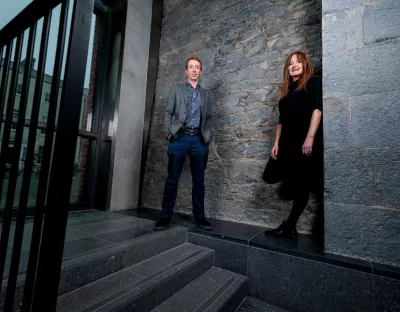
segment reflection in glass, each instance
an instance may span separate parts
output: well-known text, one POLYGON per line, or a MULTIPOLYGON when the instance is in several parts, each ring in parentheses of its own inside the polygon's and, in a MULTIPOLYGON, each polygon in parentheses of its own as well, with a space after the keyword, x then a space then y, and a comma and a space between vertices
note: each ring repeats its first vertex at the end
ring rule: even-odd
MULTIPOLYGON (((39 126, 36 133, 34 159, 31 179, 27 206, 33 208, 36 204, 38 187, 41 173, 42 173, 43 155, 46 133, 46 127, 49 120, 49 108, 59 29, 60 24, 61 4, 53 9, 50 25, 48 48, 46 52, 46 59, 43 86, 40 92, 40 102, 38 118, 39 126)), ((82 101, 79 128, 85 131, 93 132, 93 120, 95 104, 96 81, 102 23, 101 19, 93 13, 85 78, 82 93, 82 101)), ((29 84, 27 107, 24 123, 25 124, 19 162, 19 173, 16 186, 13 208, 18 207, 28 140, 29 130, 28 126, 32 117, 32 110, 38 66, 40 55, 40 47, 44 18, 40 18, 37 24, 36 38, 34 48, 32 68, 29 84)), ((71 203, 88 202, 88 195, 87 178, 89 169, 87 169, 88 157, 94 156, 92 152, 96 143, 86 138, 79 137, 77 143, 74 169, 71 196, 71 203)), ((26 55, 28 32, 27 30, 23 41, 24 47, 21 58, 21 67, 16 88, 15 104, 13 110, 13 122, 10 139, 9 155, 14 155, 13 142, 16 130, 16 124, 19 117, 19 103, 22 91, 23 72, 26 55)), ((68 12, 68 19, 61 77, 56 114, 56 125, 58 120, 68 46, 74 1, 70 1, 70 6, 68 12)), ((4 209, 8 184, 7 178, 2 190, 3 194, 0 203, 0 209, 4 209)), ((5 50, 1 56, 0 79, 3 67, 5 50)), ((3 133, 4 123, 1 122, 0 145, 3 133)), ((14 39, 13 57, 14 57, 16 41, 14 39)), ((9 86, 11 77, 7 80, 9 86)), ((49 174, 52 172, 50 167, 49 174)))
POLYGON ((86 138, 78 137, 77 142, 75 156, 73 176, 71 192, 70 201, 72 203, 82 202, 86 202, 88 199, 87 179, 88 173, 88 159, 89 151, 91 150, 92 144, 96 144, 94 142, 86 138))
MULTIPOLYGON (((34 207, 36 204, 37 193, 41 171, 43 156, 44 138, 41 134, 40 128, 37 131, 33 164, 31 170, 31 177, 28 200, 27 207, 34 207)), ((18 163, 18 176, 16 186, 16 190, 14 196, 14 201, 13 208, 17 208, 19 203, 20 195, 22 184, 23 172, 25 168, 25 161, 29 129, 28 127, 24 127, 24 131, 19 160, 18 163)), ((9 179, 9 172, 6 172, 6 174, 3 186, 0 208, 4 208, 7 194, 7 188, 9 179)), ((14 155, 14 147, 10 147, 10 155, 14 155)))
MULTIPOLYGON (((6 204, 11 172, 12 166, 15 159, 18 155, 18 151, 15 145, 16 135, 16 126, 19 119, 24 117, 19 115, 19 111, 21 98, 22 84, 23 81, 25 60, 27 51, 27 41, 22 41, 22 45, 21 54, 19 60, 14 50, 14 52, 10 64, 10 68, 9 75, 5 92, 7 100, 3 104, 3 123, 6 119, 6 116, 11 112, 11 126, 7 144, 7 138, 3 137, 5 125, 4 123, 2 129, 0 136, 0 145, 6 144, 4 153, 5 152, 6 159, 3 187, 1 191, 1 198, 0 207, 4 208, 6 204), (14 97, 11 99, 11 82, 15 74, 17 74, 16 79, 16 83, 17 83, 14 97), (12 102, 7 102, 12 99, 12 102), (18 64, 19 67, 15 66, 18 64)), ((29 29, 23 32, 26 39, 29 35, 29 29)), ((19 163, 17 163, 18 169, 18 176, 20 173, 19 163)), ((11 195, 15 198, 14 194, 11 195)))
POLYGON ((90 34, 88 55, 86 68, 85 79, 83 90, 82 106, 80 124, 80 129, 87 131, 92 131, 92 126, 95 97, 96 76, 97 72, 99 51, 100 45, 101 23, 101 19, 94 14, 92 14, 92 20, 90 34))

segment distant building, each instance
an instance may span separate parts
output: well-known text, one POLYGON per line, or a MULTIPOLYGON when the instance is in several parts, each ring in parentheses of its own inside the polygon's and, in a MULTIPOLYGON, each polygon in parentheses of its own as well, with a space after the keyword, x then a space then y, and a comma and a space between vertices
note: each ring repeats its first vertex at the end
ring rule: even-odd
MULTIPOLYGON (((29 127, 28 127, 31 117, 37 72, 36 70, 32 70, 29 88, 29 92, 25 120, 25 124, 19 162, 19 169, 23 169, 28 141, 29 127)), ((21 61, 20 68, 15 98, 15 104, 13 110, 13 120, 8 149, 9 149, 7 162, 8 166, 14 154, 14 141, 16 133, 17 122, 19 118, 19 107, 21 95, 24 70, 24 61, 21 61)), ((44 78, 39 115, 39 126, 46 126, 48 118, 48 113, 49 107, 52 76, 45 74, 44 78)), ((39 170, 42 160, 43 149, 45 141, 46 129, 38 129, 36 137, 35 152, 34 164, 33 171, 36 172, 39 170)), ((85 117, 83 113, 86 111, 85 107, 87 102, 88 88, 83 88, 82 106, 80 120, 80 126, 85 117)), ((77 143, 75 161, 78 168, 80 164, 80 154, 81 144, 77 143)), ((6 102, 3 109, 3 122, 5 121, 6 115, 6 111, 8 100, 8 94, 6 94, 6 102)), ((1 60, 0 75, 0 82, 2 78, 4 59, 1 60)), ((2 143, 4 124, 4 122, 0 133, 0 144, 2 143)), ((59 100, 60 102, 63 81, 61 79, 60 84, 59 100)), ((58 102, 57 107, 57 114, 56 121, 57 123, 60 106, 58 102)), ((11 75, 13 63, 11 63, 10 74, 11 75)), ((10 83, 11 78, 9 75, 8 86, 10 83)))

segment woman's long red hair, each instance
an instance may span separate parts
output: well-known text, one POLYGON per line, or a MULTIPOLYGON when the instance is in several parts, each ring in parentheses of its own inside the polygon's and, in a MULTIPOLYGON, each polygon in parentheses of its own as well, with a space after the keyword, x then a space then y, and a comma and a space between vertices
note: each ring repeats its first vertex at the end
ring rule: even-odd
POLYGON ((290 64, 292 56, 296 55, 303 66, 303 71, 298 80, 299 82, 298 86, 296 89, 296 91, 303 89, 306 85, 309 79, 314 73, 314 69, 311 63, 309 55, 301 51, 297 51, 292 53, 287 57, 284 68, 283 75, 283 80, 280 98, 281 99, 288 94, 289 86, 293 81, 292 77, 290 77, 288 68, 290 64))

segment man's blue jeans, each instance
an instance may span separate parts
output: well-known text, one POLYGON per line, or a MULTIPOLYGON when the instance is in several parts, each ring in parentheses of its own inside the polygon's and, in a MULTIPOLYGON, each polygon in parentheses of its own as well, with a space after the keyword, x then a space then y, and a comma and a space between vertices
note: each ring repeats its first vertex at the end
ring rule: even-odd
POLYGON ((205 217, 204 208, 204 196, 205 192, 204 181, 204 173, 207 164, 209 148, 208 144, 204 144, 201 135, 191 135, 178 132, 177 139, 171 137, 168 148, 168 154, 169 158, 168 167, 168 177, 166 181, 164 191, 161 217, 164 219, 171 219, 173 212, 173 208, 176 201, 178 184, 186 157, 189 155, 192 178, 192 194, 193 214, 196 219, 200 219, 205 217))

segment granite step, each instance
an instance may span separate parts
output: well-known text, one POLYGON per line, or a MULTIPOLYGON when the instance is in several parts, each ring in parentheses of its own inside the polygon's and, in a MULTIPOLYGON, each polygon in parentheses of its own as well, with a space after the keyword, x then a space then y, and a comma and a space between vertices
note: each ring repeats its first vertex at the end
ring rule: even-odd
MULTIPOLYGON (((141 236, 135 236, 132 229, 128 229, 107 234, 102 238, 115 243, 113 245, 83 253, 71 259, 63 261, 61 272, 59 288, 59 296, 70 292, 101 279, 107 276, 139 263, 186 243, 187 239, 187 229, 178 227, 174 227, 162 232, 146 231, 138 230, 141 236)), ((25 274, 18 275, 15 297, 15 307, 18 307, 22 299, 23 291, 25 280, 25 274)), ((0 302, 2 302, 6 291, 7 279, 3 280, 0 298, 0 302)))
POLYGON ((159 233, 152 231, 149 234, 137 237, 131 240, 125 240, 121 243, 98 251, 91 252, 63 263, 59 288, 59 296, 84 286, 104 277, 146 260, 185 243, 186 243, 187 231, 186 229, 175 227, 159 233))
MULTIPOLYGON (((142 219, 130 217, 126 217, 115 219, 115 214, 106 214, 92 213, 87 216, 83 214, 74 214, 74 217, 69 217, 64 247, 63 257, 63 261, 69 260, 91 251, 102 249, 102 248, 120 243, 126 240, 130 240, 153 232, 154 222, 142 219)), ((24 238, 22 244, 18 275, 26 273, 28 264, 31 244, 32 228, 33 223, 26 223, 24 230, 24 238)), ((8 273, 10 268, 14 233, 15 229, 15 222, 11 224, 10 238, 7 251, 5 266, 4 279, 8 278, 8 273)))
POLYGON ((215 267, 212 268, 155 309, 151 312, 184 312, 188 311, 193 312, 234 312, 246 296, 247 288, 247 278, 238 274, 215 267))
POLYGON ((237 312, 288 312, 288 311, 278 308, 261 301, 255 299, 250 297, 246 297, 245 299, 236 311, 237 312))
POLYGON ((212 267, 214 259, 214 251, 206 248, 186 243, 168 251, 142 262, 115 273, 95 282, 63 295, 58 298, 57 307, 57 312, 106 312, 111 311, 116 312, 120 311, 145 312, 151 311, 159 304, 163 302, 172 296, 212 267))

